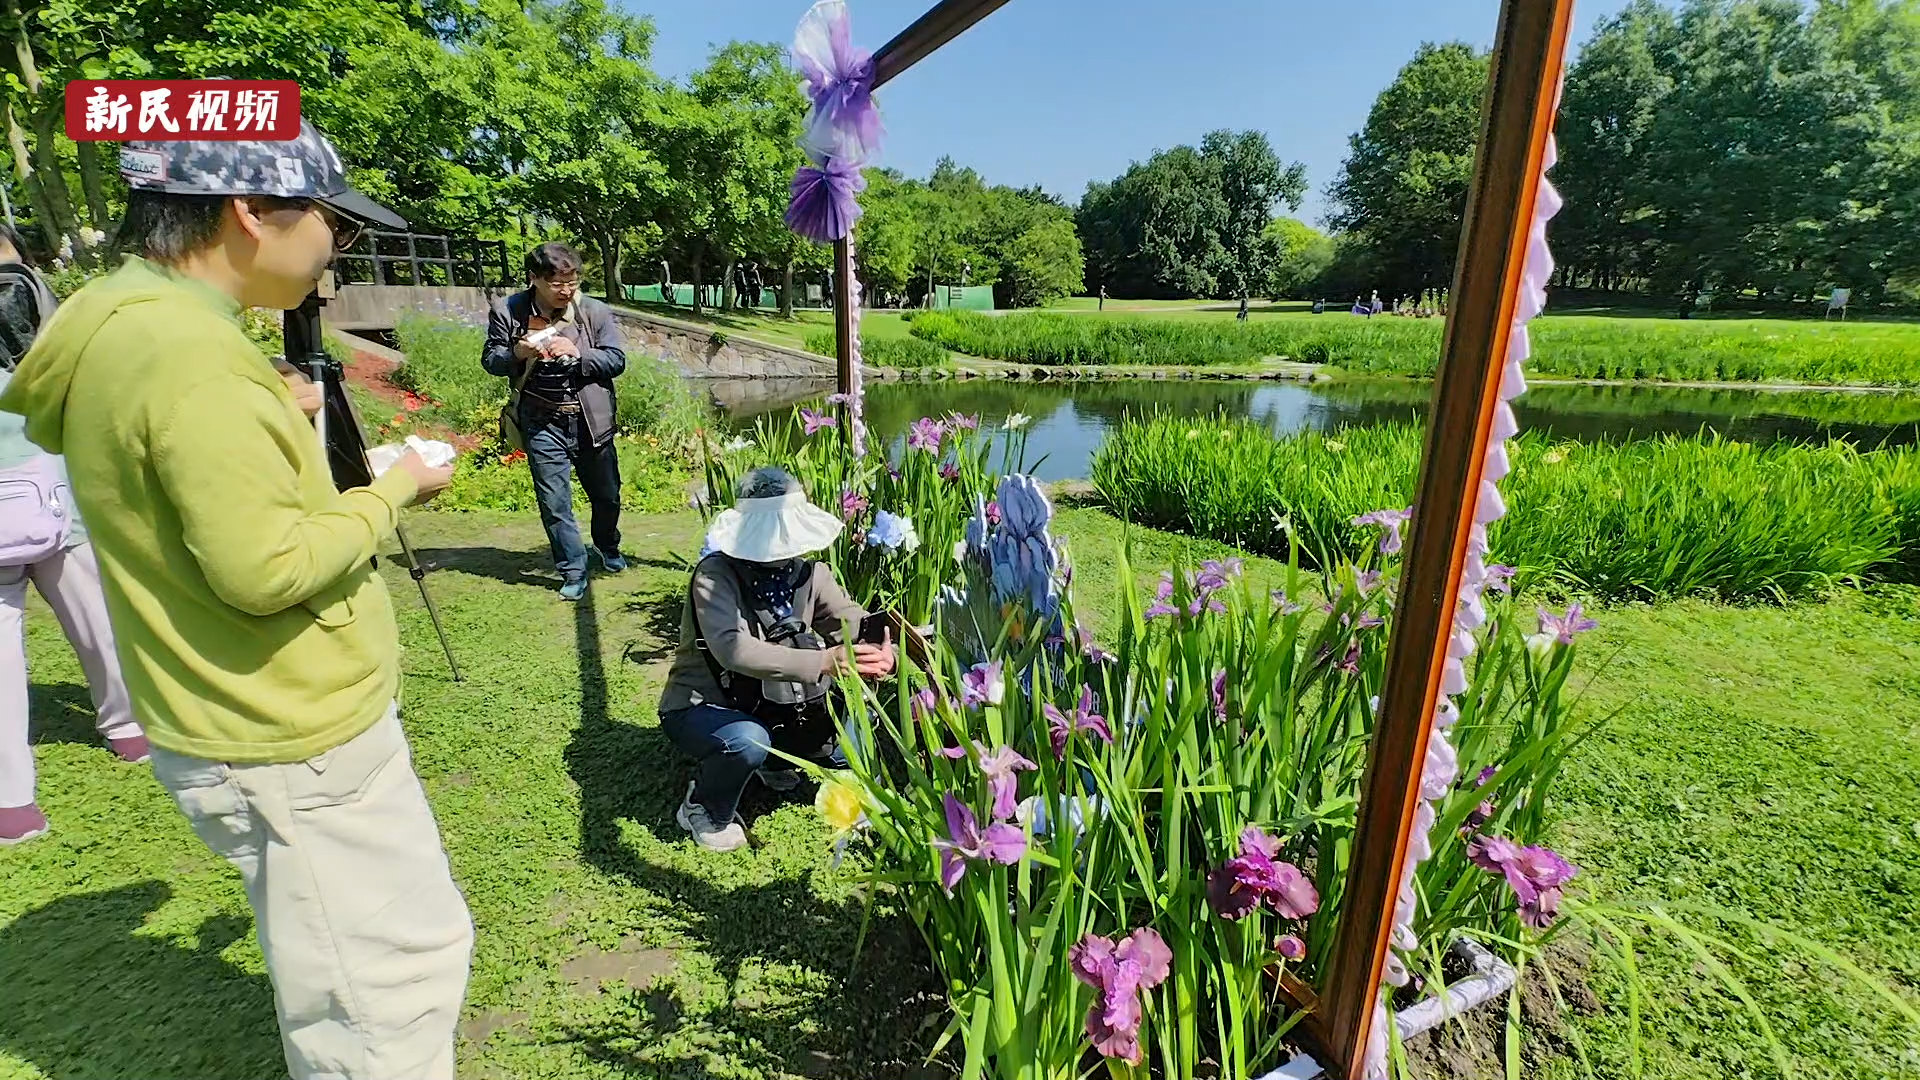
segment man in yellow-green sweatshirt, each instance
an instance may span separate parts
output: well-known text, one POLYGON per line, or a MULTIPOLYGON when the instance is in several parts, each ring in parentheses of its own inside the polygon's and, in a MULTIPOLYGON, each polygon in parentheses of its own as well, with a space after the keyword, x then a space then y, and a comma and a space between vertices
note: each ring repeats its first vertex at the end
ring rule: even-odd
POLYGON ((66 459, 74 496, 91 530, 133 708, 147 722, 155 773, 202 839, 241 872, 272 981, 287 1065, 294 1080, 453 1080, 453 1040, 468 971, 472 931, 397 717, 398 633, 386 588, 369 562, 406 505, 433 496, 451 476, 410 454, 366 488, 337 494, 310 418, 318 396, 295 375, 281 375, 241 331, 241 307, 294 308, 314 288, 335 249, 367 220, 405 223, 348 188, 335 150, 303 121, 300 139, 283 142, 160 142, 127 144, 120 166, 132 189, 119 243, 130 256, 116 272, 81 289, 49 322, 0 397, 0 408, 25 415, 29 439, 66 459))

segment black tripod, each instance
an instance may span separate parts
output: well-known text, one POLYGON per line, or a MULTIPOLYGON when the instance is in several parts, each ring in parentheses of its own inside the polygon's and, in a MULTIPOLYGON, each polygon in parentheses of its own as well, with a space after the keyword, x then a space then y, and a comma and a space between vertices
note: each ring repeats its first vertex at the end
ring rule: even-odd
MULTIPOLYGON (((318 293, 310 294, 300 307, 284 312, 283 335, 287 362, 304 371, 323 392, 323 406, 315 418, 317 431, 328 456, 331 475, 338 491, 370 485, 375 477, 367 455, 366 439, 358 416, 346 392, 342 365, 325 350, 320 313, 326 301, 318 293)), ((455 682, 463 681, 435 604, 425 584, 425 573, 403 527, 396 526, 396 535, 405 558, 408 572, 415 582, 441 644, 455 682)))

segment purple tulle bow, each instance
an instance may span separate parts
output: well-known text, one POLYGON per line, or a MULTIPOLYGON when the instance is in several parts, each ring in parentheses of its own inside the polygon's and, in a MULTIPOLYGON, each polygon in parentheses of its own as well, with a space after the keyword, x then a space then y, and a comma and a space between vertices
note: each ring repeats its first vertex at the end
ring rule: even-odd
POLYGON ((830 243, 846 238, 863 212, 856 196, 866 188, 866 182, 858 164, 829 161, 824 167, 802 166, 797 172, 790 187, 791 203, 785 221, 795 233, 817 243, 830 243))
POLYGON ((793 57, 802 74, 812 107, 801 144, 815 164, 835 159, 865 163, 878 148, 883 133, 873 96, 874 66, 872 55, 852 44, 850 16, 843 0, 824 0, 813 7, 803 19, 796 36, 793 57))

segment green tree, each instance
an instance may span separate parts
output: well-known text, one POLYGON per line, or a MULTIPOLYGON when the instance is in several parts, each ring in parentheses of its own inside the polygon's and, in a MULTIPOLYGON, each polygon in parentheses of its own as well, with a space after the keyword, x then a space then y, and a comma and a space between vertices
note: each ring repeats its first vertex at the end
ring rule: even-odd
POLYGON ((519 203, 558 222, 598 250, 602 286, 609 300, 620 299, 620 264, 629 233, 652 223, 668 188, 667 164, 646 140, 646 113, 660 109, 660 88, 647 63, 653 29, 650 21, 613 11, 601 0, 565 0, 531 8, 526 37, 512 57, 518 66, 509 73, 530 107, 518 140, 525 146, 525 167, 514 177, 511 191, 519 203))
POLYGON ((1263 233, 1260 241, 1267 250, 1264 261, 1269 270, 1260 290, 1275 299, 1286 297, 1303 298, 1313 291, 1335 258, 1335 241, 1326 234, 1294 218, 1274 218, 1263 233))
POLYGON ((1041 307, 1060 300, 1083 288, 1085 266, 1079 238, 1071 221, 1054 218, 1033 227, 1014 240, 1006 251, 1006 281, 1010 307, 1041 307))
POLYGON ((1272 273, 1272 248, 1261 239, 1279 205, 1297 207, 1305 191, 1304 165, 1284 165, 1261 132, 1209 132, 1199 149, 1185 146, 1158 152, 1109 183, 1090 184, 1076 217, 1088 254, 1090 286, 1104 285, 1120 296, 1247 296, 1260 290, 1272 273))
POLYGON ((1424 44, 1377 99, 1361 132, 1351 137, 1349 154, 1329 192, 1334 207, 1328 222, 1368 250, 1384 291, 1403 294, 1447 285, 1453 269, 1472 171, 1487 69, 1487 56, 1462 43, 1424 44))
POLYGON ((733 43, 718 49, 705 67, 690 79, 693 99, 711 115, 722 139, 723 155, 710 172, 708 235, 724 262, 723 294, 729 307, 732 302, 733 264, 742 257, 763 260, 784 258, 789 249, 784 214, 789 202, 791 178, 804 159, 798 145, 807 106, 779 45, 733 43))
POLYGON ((1216 295, 1219 289, 1218 270, 1228 261, 1221 243, 1221 227, 1226 211, 1212 164, 1193 148, 1184 146, 1156 153, 1145 163, 1136 163, 1112 182, 1090 184, 1076 216, 1089 255, 1089 283, 1106 285, 1115 295, 1130 297, 1183 297, 1216 295))
POLYGON ((1070 212, 1060 200, 1038 189, 990 185, 975 171, 942 158, 926 181, 907 179, 889 170, 868 170, 858 242, 863 282, 871 288, 923 297, 937 285, 956 283, 994 287, 1000 303, 1020 307, 1079 288, 1084 262, 1070 212), (1057 264, 1044 270, 1034 261, 1044 253, 1057 264))
POLYGON ((83 78, 194 78, 212 76, 294 79, 312 90, 303 108, 320 120, 329 119, 327 89, 352 65, 357 49, 370 43, 404 39, 426 31, 430 16, 415 4, 381 0, 261 0, 241 6, 210 0, 5 0, 0 19, 11 45, 0 64, 6 82, 0 112, 14 160, 14 177, 50 247, 68 242, 84 253, 86 240, 80 207, 93 228, 106 231, 122 190, 116 175, 101 167, 99 144, 69 142, 61 132, 66 82, 83 78), (76 172, 79 191, 70 186, 76 172))
POLYGON ((1646 147, 1657 109, 1674 82, 1660 59, 1671 50, 1676 24, 1671 12, 1650 0, 1638 0, 1599 27, 1569 71, 1556 129, 1561 157, 1553 179, 1567 200, 1554 225, 1555 254, 1565 277, 1583 277, 1598 288, 1615 289, 1647 277, 1655 231, 1647 207, 1646 147))
POLYGON ((1212 165, 1220 194, 1221 211, 1218 245, 1223 261, 1220 280, 1245 309, 1248 298, 1272 278, 1277 268, 1271 246, 1260 243, 1279 204, 1296 210, 1305 192, 1305 170, 1302 164, 1283 165, 1264 134, 1256 131, 1233 133, 1224 130, 1209 133, 1202 142, 1201 156, 1212 165))

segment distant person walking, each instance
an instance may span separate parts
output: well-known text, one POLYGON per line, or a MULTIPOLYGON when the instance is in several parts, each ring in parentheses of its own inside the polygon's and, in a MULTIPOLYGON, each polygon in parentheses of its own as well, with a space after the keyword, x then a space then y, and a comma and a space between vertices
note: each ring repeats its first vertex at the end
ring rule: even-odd
POLYGON ((1312 313, 1316 315, 1324 314, 1325 308, 1325 300, 1317 298, 1314 302, 1312 309, 1312 313))
POLYGON ((1370 306, 1370 314, 1381 314, 1384 310, 1384 306, 1376 289, 1371 295, 1370 306))
POLYGON ((1108 292, 1107 288, 1104 284, 1099 288, 1098 301, 1098 310, 1103 311, 1105 302, 1108 298, 1108 292))
POLYGON ((664 303, 671 306, 676 302, 674 286, 669 261, 663 258, 660 262, 660 286, 662 299, 664 303))
POLYGON ((1352 314, 1365 317, 1371 317, 1372 311, 1363 298, 1356 296, 1351 312, 1352 314))

